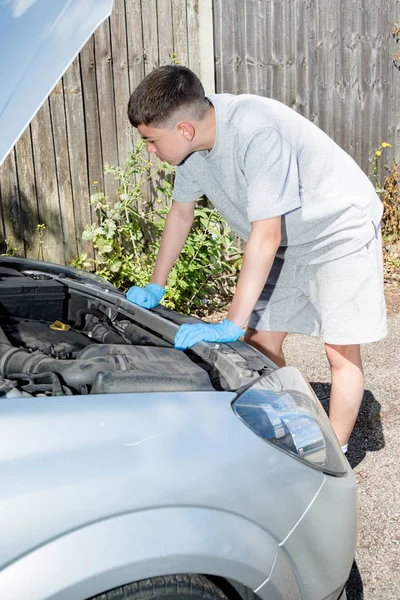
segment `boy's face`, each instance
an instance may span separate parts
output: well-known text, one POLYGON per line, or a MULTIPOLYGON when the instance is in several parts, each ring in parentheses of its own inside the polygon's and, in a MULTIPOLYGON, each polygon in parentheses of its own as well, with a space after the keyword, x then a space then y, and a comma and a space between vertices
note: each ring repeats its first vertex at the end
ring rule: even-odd
POLYGON ((190 145, 191 139, 189 139, 184 128, 179 125, 171 129, 148 126, 140 124, 137 128, 140 135, 146 142, 146 148, 149 153, 154 153, 161 161, 166 162, 173 166, 180 164, 190 153, 191 149, 190 145))

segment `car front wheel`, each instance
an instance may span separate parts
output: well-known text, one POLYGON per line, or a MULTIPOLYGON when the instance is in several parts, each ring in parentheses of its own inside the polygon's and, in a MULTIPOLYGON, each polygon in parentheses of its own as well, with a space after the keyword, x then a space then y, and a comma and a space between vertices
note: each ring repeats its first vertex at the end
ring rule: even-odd
POLYGON ((188 575, 173 575, 156 577, 143 580, 116 588, 91 598, 90 600, 228 600, 226 595, 213 583, 203 576, 195 574, 188 575))

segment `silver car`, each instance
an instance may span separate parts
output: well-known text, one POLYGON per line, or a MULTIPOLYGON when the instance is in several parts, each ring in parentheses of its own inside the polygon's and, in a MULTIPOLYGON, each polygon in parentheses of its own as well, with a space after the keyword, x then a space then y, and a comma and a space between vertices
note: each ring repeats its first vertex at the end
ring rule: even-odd
MULTIPOLYGON (((336 600, 345 597, 344 586, 350 571, 356 545, 356 483, 319 400, 295 367, 279 368, 254 349, 242 342, 223 344, 200 343, 183 353, 172 347, 178 325, 195 320, 162 307, 149 311, 129 303, 121 292, 100 278, 68 267, 24 259, 0 257, 0 600, 161 600, 169 596, 170 600, 336 600)), ((48 92, 99 22, 110 13, 112 1, 54 0, 50 23, 40 24, 44 31, 55 32, 33 57, 15 56, 18 73, 13 68, 0 90, 0 161, 7 153, 48 92), (58 26, 66 19, 73 39, 56 35, 58 26), (34 91, 21 102, 21 90, 34 84, 34 91), (80 7, 87 16, 82 24, 80 7), (57 46, 57 56, 47 59, 57 46)), ((0 8, 0 30, 11 38, 20 34, 14 21, 8 23, 9 1, 0 8)))

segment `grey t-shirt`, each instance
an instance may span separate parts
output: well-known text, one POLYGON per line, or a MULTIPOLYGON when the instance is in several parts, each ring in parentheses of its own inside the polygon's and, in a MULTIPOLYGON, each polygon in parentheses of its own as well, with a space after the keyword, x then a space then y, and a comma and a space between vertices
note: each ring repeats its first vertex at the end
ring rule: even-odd
POLYGON ((352 158, 314 124, 280 102, 262 97, 251 95, 216 94, 208 97, 215 108, 216 124, 216 139, 212 151, 202 151, 191 154, 176 170, 174 201, 191 202, 205 194, 239 236, 246 241, 250 236, 252 222, 282 215, 282 231, 281 246, 277 254, 296 264, 310 264, 332 260, 351 253, 367 244, 374 236, 380 222, 383 208, 371 183, 352 158))

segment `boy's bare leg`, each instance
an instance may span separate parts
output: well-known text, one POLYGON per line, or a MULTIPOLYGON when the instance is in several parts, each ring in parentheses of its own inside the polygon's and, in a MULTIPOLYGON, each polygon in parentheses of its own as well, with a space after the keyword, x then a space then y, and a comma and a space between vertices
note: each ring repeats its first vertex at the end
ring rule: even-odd
MULTIPOLYGON (((360 345, 339 345, 325 344, 326 353, 331 369, 331 379, 332 383, 330 401, 329 418, 341 446, 347 444, 358 414, 364 391, 364 377, 362 367, 360 349, 360 345)), ((283 332, 270 332, 248 329, 245 336, 245 341, 263 353, 280 367, 286 364, 282 348, 283 342, 287 334, 283 332)))
POLYGON ((246 343, 251 345, 264 354, 278 366, 282 367, 286 365, 285 358, 282 349, 283 342, 287 334, 286 332, 277 332, 259 331, 252 329, 247 329, 247 331, 244 339, 246 343))
POLYGON ((363 372, 359 345, 339 345, 325 344, 325 348, 328 360, 330 364, 332 385, 330 399, 329 418, 340 444, 343 446, 347 443, 354 426, 360 407, 364 391, 364 376, 363 372))

